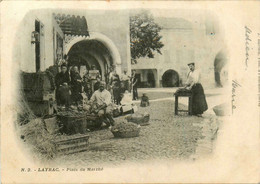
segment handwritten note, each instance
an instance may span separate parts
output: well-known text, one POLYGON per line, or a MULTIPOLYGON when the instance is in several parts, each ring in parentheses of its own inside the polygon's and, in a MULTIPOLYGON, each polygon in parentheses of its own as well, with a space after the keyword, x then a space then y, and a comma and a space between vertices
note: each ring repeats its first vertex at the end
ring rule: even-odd
POLYGON ((236 93, 236 88, 241 87, 241 86, 237 81, 233 80, 232 81, 232 114, 235 108, 236 109, 235 101, 236 93))
POLYGON ((245 56, 246 56, 245 60, 246 70, 248 66, 248 62, 250 57, 249 50, 250 52, 250 44, 252 41, 250 37, 252 32, 251 29, 246 26, 245 27, 245 54, 246 52, 245 56))

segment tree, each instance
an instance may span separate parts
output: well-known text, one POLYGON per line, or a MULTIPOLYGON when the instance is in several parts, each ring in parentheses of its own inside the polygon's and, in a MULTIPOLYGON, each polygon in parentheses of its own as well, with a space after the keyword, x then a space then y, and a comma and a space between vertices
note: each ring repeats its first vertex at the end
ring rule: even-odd
POLYGON ((157 53, 162 54, 160 50, 164 45, 160 40, 161 40, 162 36, 159 35, 160 30, 161 32, 161 27, 157 24, 154 21, 154 19, 152 15, 146 12, 145 13, 141 13, 130 16, 130 40, 131 56, 131 60, 132 64, 133 64, 137 63, 137 59, 141 57, 155 58, 154 57, 154 52, 159 52, 157 53))

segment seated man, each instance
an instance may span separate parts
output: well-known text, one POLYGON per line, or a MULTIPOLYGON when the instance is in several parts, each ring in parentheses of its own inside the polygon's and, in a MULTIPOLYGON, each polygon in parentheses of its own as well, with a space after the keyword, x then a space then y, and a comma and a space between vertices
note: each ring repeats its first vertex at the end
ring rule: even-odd
POLYGON ((113 111, 111 100, 111 96, 110 92, 105 89, 105 82, 101 81, 99 87, 99 89, 94 92, 90 100, 93 103, 97 104, 97 108, 96 108, 94 113, 95 113, 99 116, 100 120, 105 122, 108 125, 106 126, 114 125, 114 121, 112 117, 112 109, 113 111))

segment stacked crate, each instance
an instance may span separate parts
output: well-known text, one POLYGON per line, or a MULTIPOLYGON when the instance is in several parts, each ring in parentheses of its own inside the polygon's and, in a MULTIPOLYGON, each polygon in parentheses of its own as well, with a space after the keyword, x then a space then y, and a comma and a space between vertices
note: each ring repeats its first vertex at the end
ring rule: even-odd
POLYGON ((86 151, 89 144, 89 136, 87 135, 72 135, 70 136, 62 137, 55 140, 54 143, 57 151, 57 155, 61 155, 75 153, 83 151, 86 151))
POLYGON ((46 72, 30 73, 24 73, 23 71, 22 76, 22 88, 24 96, 24 97, 28 103, 29 106, 35 115, 38 116, 50 115, 54 113, 55 99, 55 91, 54 78, 50 76, 51 75, 46 72))

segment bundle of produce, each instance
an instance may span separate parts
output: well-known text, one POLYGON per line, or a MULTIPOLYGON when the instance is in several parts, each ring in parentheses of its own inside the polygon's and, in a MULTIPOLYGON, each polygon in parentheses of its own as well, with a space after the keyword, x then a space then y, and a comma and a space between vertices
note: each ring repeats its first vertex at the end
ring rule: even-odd
POLYGON ((90 113, 91 109, 91 105, 87 103, 88 104, 83 104, 83 109, 87 114, 90 113))
POLYGON ((125 121, 115 124, 116 125, 111 128, 111 130, 112 134, 113 132, 114 137, 126 138, 135 137, 139 136, 140 130, 140 125, 134 124, 136 123, 126 122, 125 121))
POLYGON ((126 119, 128 122, 132 122, 142 126, 151 124, 149 123, 150 115, 147 113, 142 114, 138 113, 134 113, 134 114, 127 116, 126 119))
POLYGON ((27 143, 29 147, 32 151, 34 156, 38 158, 45 159, 50 159, 54 157, 57 152, 54 144, 53 141, 57 135, 53 135, 49 134, 45 128, 43 120, 44 119, 38 118, 30 121, 26 124, 21 126, 20 133, 22 139, 27 143))
POLYGON ((121 115, 122 113, 120 110, 120 106, 117 105, 113 103, 112 105, 113 111, 113 117, 117 117, 121 115))
POLYGON ((36 117, 30 108, 26 100, 25 99, 23 92, 20 91, 20 93, 17 107, 18 107, 17 111, 18 115, 18 124, 21 125, 27 124, 27 123, 36 118, 36 117))

